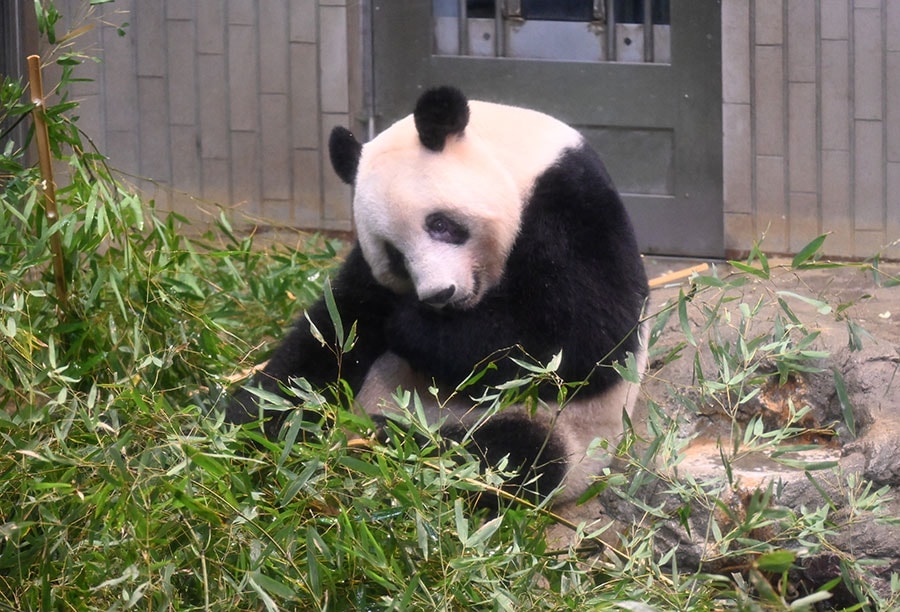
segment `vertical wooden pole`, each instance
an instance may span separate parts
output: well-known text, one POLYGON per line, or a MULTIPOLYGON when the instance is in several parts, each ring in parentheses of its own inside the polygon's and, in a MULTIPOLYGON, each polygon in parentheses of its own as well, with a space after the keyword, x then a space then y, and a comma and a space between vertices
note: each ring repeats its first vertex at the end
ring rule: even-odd
MULTIPOLYGON (((45 215, 49 227, 53 226, 59 218, 55 197, 55 184, 53 176, 48 130, 44 115, 44 94, 43 90, 40 57, 36 55, 32 55, 27 58, 29 73, 31 100, 34 105, 33 116, 35 127, 35 138, 38 150, 40 170, 45 199, 45 215)), ((64 269, 64 261, 59 232, 54 232, 50 237, 50 245, 52 257, 57 297, 60 305, 64 311, 67 307, 67 285, 64 269)))

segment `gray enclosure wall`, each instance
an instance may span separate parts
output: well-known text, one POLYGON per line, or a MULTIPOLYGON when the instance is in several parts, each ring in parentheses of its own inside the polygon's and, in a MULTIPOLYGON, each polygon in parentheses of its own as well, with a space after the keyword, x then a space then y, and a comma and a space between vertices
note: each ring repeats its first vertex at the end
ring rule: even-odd
MULTIPOLYGON (((101 64, 86 63, 83 74, 94 81, 77 85, 83 127, 105 153, 156 201, 196 219, 221 205, 257 219, 264 225, 350 230, 350 190, 331 173, 324 144, 332 125, 345 125, 364 135, 361 25, 365 14, 359 0, 226 0, 119 0, 98 8, 105 22, 75 42, 103 59, 101 64), (126 21, 125 37, 116 31, 126 21)), ((744 252, 764 233, 767 252, 795 252, 822 231, 833 233, 825 245, 832 256, 867 257, 900 238, 900 3, 893 0, 722 0, 724 202, 722 208, 727 252, 744 252)), ((86 3, 80 0, 59 0, 59 8, 78 26, 86 3)), ((900 247, 883 251, 900 258, 900 247)))

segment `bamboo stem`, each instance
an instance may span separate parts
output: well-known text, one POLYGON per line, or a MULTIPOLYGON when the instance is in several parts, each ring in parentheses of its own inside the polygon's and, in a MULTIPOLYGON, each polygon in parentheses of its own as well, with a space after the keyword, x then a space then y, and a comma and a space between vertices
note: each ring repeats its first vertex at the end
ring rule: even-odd
POLYGON ((669 283, 686 278, 695 273, 699 273, 708 269, 709 265, 705 263, 679 270, 665 274, 650 280, 649 283, 650 288, 657 288, 669 283))
MULTIPOLYGON (((40 171, 45 199, 45 214, 49 229, 57 222, 59 217, 56 201, 48 130, 44 115, 45 106, 40 57, 35 54, 27 57, 28 64, 31 98, 34 108, 32 113, 35 126, 35 138, 38 150, 40 171)), ((50 236, 50 246, 53 259, 53 265, 57 297, 60 305, 64 311, 67 307, 67 284, 65 276, 63 252, 59 232, 53 232, 50 236)))

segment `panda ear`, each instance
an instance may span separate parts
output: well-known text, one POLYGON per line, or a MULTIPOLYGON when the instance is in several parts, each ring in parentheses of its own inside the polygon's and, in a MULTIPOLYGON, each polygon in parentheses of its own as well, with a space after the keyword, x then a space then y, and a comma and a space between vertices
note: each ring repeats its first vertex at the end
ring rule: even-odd
POLYGON ((347 128, 338 125, 332 130, 329 140, 329 152, 332 165, 337 175, 346 183, 352 185, 355 181, 362 148, 361 144, 347 128))
POLYGON ((447 136, 453 134, 462 134, 466 127, 469 120, 469 112, 468 101, 462 92, 454 87, 444 86, 428 90, 422 94, 417 103, 414 112, 414 121, 421 143, 427 148, 438 153, 443 150, 447 136))

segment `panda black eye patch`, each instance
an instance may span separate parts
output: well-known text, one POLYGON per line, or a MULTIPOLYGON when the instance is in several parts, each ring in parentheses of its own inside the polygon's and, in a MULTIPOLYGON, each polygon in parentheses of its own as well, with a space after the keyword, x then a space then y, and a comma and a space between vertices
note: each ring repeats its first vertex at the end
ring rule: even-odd
POLYGON ((434 240, 455 245, 462 245, 469 239, 470 235, 469 230, 463 225, 454 220, 444 213, 436 212, 428 215, 425 220, 425 229, 429 236, 434 240))
POLYGON ((404 255, 390 242, 385 242, 384 247, 388 260, 390 272, 400 279, 408 280, 410 277, 406 264, 404 255))

